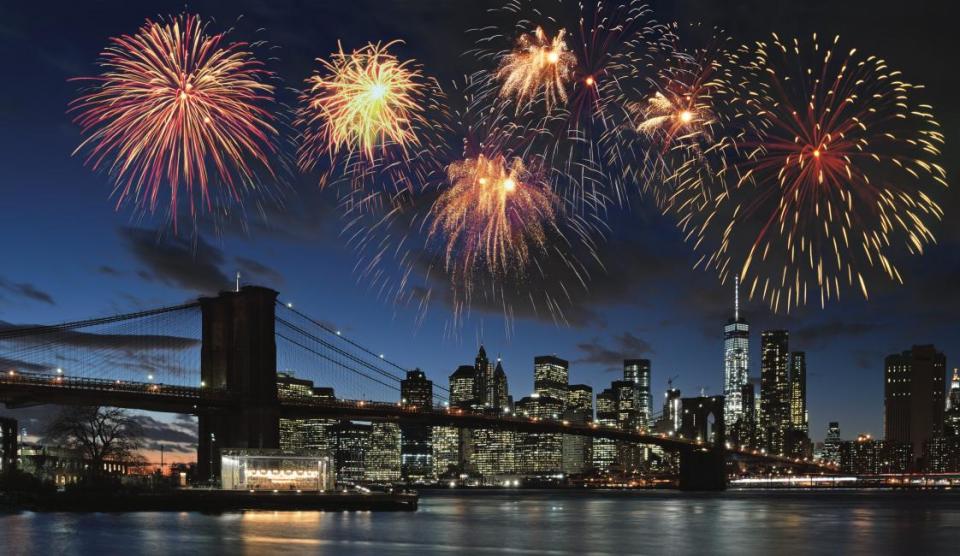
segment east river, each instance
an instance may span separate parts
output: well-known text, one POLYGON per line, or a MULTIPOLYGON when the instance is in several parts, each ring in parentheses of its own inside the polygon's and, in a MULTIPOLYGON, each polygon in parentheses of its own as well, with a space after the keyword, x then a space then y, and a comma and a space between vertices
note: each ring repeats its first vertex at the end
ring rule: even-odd
POLYGON ((478 554, 619 555, 640 554, 760 554, 781 556, 791 554, 960 554, 960 491, 863 491, 730 491, 719 494, 694 494, 666 491, 619 492, 527 491, 424 491, 419 511, 406 513, 350 512, 249 512, 209 515, 194 513, 72 514, 0 513, 0 554, 158 554, 374 554, 379 555, 478 554))

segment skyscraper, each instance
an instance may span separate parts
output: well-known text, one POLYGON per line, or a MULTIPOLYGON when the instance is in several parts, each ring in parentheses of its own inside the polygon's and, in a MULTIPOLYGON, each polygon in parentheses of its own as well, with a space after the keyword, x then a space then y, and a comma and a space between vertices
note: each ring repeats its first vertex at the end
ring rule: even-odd
POLYGON ((392 483, 398 481, 401 477, 401 436, 399 424, 387 422, 373 422, 367 440, 364 465, 364 480, 373 483, 392 483))
MULTIPOLYGON (((517 432, 500 429, 474 429, 468 432, 470 441, 468 468, 481 476, 485 484, 498 484, 501 477, 516 474, 516 458, 515 449, 517 432)), ((511 410, 508 390, 507 377, 499 357, 490 378, 490 386, 487 391, 489 396, 481 410, 486 414, 495 416, 511 410)))
MULTIPOLYGON (((432 477, 433 473, 432 456, 432 431, 430 426, 417 424, 405 424, 400 427, 401 437, 401 473, 403 478, 408 481, 424 481, 432 477)), ((433 395, 433 384, 420 369, 408 371, 406 378, 401 381, 401 403, 406 407, 427 409, 432 407, 433 395)))
POLYGON ((934 437, 941 436, 943 431, 945 402, 944 389, 946 367, 944 354, 936 351, 934 345, 915 345, 911 350, 887 356, 885 360, 885 385, 884 426, 885 440, 912 443, 914 462, 922 456, 925 443, 934 437))
POLYGON ((433 476, 442 479, 448 476, 459 474, 462 462, 461 453, 461 441, 460 428, 445 426, 434 426, 432 430, 432 456, 433 476))
POLYGON ((404 406, 415 408, 428 408, 432 407, 433 401, 433 384, 419 368, 406 373, 406 379, 401 381, 401 401, 404 406))
MULTIPOLYGON (((329 456, 333 456, 336 449, 336 431, 334 430, 338 423, 336 419, 315 418, 305 419, 282 419, 279 422, 280 449, 286 452, 320 451, 329 456)), ((334 399, 333 388, 314 387, 313 381, 297 378, 290 373, 277 372, 277 390, 279 398, 323 398, 334 399)))
POLYGON ((569 365, 567 361, 554 356, 537 356, 534 360, 534 392, 540 396, 556 399, 566 404, 569 374, 569 365))
POLYGON ((485 349, 482 344, 475 359, 474 401, 477 407, 482 408, 492 406, 494 383, 493 377, 494 373, 494 367, 488 358, 485 349))
POLYGON ((806 375, 806 368, 805 353, 797 351, 791 354, 790 391, 790 404, 791 426, 794 430, 802 431, 805 435, 809 433, 808 427, 806 375))
POLYGON ((651 428, 652 423, 649 421, 652 414, 652 399, 650 390, 651 374, 651 367, 650 360, 646 359, 629 359, 624 361, 624 380, 633 383, 636 391, 636 416, 635 425, 645 429, 651 428))
POLYGON ((724 328, 724 420, 732 434, 736 435, 739 428, 738 423, 743 419, 745 411, 742 395, 742 388, 748 382, 749 368, 749 325, 739 312, 739 283, 736 277, 734 283, 735 289, 734 314, 724 328))
POLYGON ((944 420, 944 436, 951 437, 960 437, 960 374, 956 367, 953 372, 944 420))
POLYGON ((345 421, 338 424, 335 429, 336 433, 336 454, 335 461, 337 482, 361 482, 365 480, 366 460, 366 453, 372 428, 371 424, 365 424, 345 421))
MULTIPOLYGON (((525 475, 540 476, 559 472, 562 468, 562 433, 517 433, 516 438, 516 448, 517 471, 525 475)), ((546 420, 559 420, 564 410, 565 402, 559 399, 534 393, 532 396, 526 397, 517 402, 516 409, 518 415, 546 420)))
MULTIPOLYGON (((581 435, 562 435, 563 447, 562 471, 567 474, 582 473, 592 466, 592 439, 581 435)), ((569 386, 567 408, 562 416, 564 420, 575 424, 584 425, 593 421, 593 395, 592 388, 587 385, 579 384, 569 386)))
POLYGON ((757 444, 757 425, 756 394, 754 384, 748 381, 741 389, 741 395, 743 406, 743 416, 737 424, 736 434, 733 438, 734 442, 744 446, 755 447, 757 444))
POLYGON ((475 367, 467 365, 461 365, 449 376, 450 406, 458 408, 470 408, 474 402, 475 367))
POLYGON ((792 352, 790 359, 790 420, 785 439, 785 451, 789 456, 805 458, 811 456, 812 446, 809 439, 809 431, 806 398, 806 361, 804 352, 792 352))
POLYGON ((510 399, 506 373, 503 368, 502 363, 498 357, 492 379, 491 400, 491 407, 501 410, 505 408, 510 409, 510 399))
MULTIPOLYGON (((617 427, 618 416, 617 405, 617 392, 612 388, 608 388, 599 393, 596 398, 596 423, 602 427, 617 427)), ((609 471, 616 459, 617 452, 615 440, 607 438, 595 438, 593 444, 593 466, 599 471, 609 471)))
POLYGON ((772 454, 783 454, 785 436, 790 424, 790 387, 788 371, 789 347, 789 336, 786 330, 763 331, 761 338, 761 410, 759 421, 762 440, 761 446, 772 454))
POLYGON ((589 421, 593 421, 593 390, 591 386, 583 384, 569 385, 567 407, 572 410, 584 412, 589 416, 589 421))
POLYGON ((664 401, 661 419, 662 425, 660 425, 658 432, 668 433, 676 433, 680 428, 682 420, 681 403, 681 391, 677 388, 672 388, 672 381, 669 381, 670 387, 664 392, 664 401))
POLYGON ((827 434, 824 441, 823 454, 822 456, 825 461, 835 464, 840 464, 840 447, 841 443, 839 422, 829 422, 827 434))

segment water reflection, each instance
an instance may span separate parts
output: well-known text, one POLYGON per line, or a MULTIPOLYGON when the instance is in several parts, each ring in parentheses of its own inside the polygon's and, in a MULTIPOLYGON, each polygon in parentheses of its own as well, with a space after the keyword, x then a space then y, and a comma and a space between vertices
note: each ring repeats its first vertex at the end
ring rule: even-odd
POLYGON ((921 554, 952 550, 960 522, 960 492, 835 491, 831 492, 732 492, 700 495, 671 492, 475 492, 467 494, 447 491, 425 495, 417 513, 330 512, 253 512, 213 515, 186 513, 96 514, 13 514, 0 516, 1 552, 19 554, 110 554, 122 551, 131 554, 210 553, 270 554, 275 553, 412 555, 435 554, 653 554, 850 553, 877 554, 903 552, 921 554))

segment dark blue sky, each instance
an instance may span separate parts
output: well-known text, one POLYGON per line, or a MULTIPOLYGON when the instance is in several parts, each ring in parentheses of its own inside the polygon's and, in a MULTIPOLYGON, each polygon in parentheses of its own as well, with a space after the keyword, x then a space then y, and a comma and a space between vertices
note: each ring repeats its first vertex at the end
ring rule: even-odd
MULTIPOLYGON (((337 235, 341 224, 331 203, 316 193, 314 178, 297 181, 290 214, 252 227, 250 232, 202 236, 194 249, 184 239, 157 241, 157 222, 113 210, 107 178, 84 169, 81 158, 70 156, 81 136, 64 111, 78 88, 67 78, 94 73, 96 57, 111 35, 134 32, 147 16, 180 12, 183 2, 12 2, 0 7, 0 53, 5 67, 0 99, 0 320, 15 323, 48 323, 180 302, 230 285, 234 271, 240 270, 248 280, 272 286, 302 311, 336 324, 357 340, 403 364, 422 367, 432 379, 444 383, 457 365, 471 361, 481 339, 491 354, 502 354, 514 396, 526 395, 532 388, 532 360, 536 354, 554 353, 571 361, 571 380, 603 389, 619 372, 617 361, 625 357, 649 357, 653 362, 655 400, 659 400, 670 376, 686 395, 722 388, 722 328, 732 309, 732 292, 707 273, 689 270, 694 258, 668 221, 640 202, 605 251, 608 275, 596 277, 589 292, 579 296, 571 325, 559 327, 548 318, 519 317, 508 336, 500 312, 474 311, 456 335, 448 334, 449 308, 436 301, 421 326, 414 327, 416 310, 380 301, 352 271, 354 256, 337 235)), ((828 421, 839 419, 845 438, 864 432, 882 435, 882 357, 916 343, 934 343, 947 354, 948 368, 960 361, 957 315, 960 308, 960 263, 956 192, 944 195, 945 219, 936 229, 939 244, 922 257, 900 262, 907 283, 901 288, 877 288, 869 303, 853 294, 824 310, 812 306, 789 315, 771 316, 762 304, 747 303, 744 311, 753 326, 750 374, 759 374, 759 331, 768 326, 791 330, 791 349, 807 351, 811 433, 821 440, 828 421)), ((885 57, 911 81, 923 83, 947 136, 945 159, 949 179, 956 175, 960 121, 955 103, 958 80, 955 66, 957 9, 947 2, 839 2, 687 1, 653 3, 659 20, 723 25, 741 43, 761 38, 775 30, 782 35, 842 33, 845 44, 885 57)), ((484 5, 440 0, 272 1, 190 2, 188 8, 226 28, 244 15, 236 33, 263 28, 256 36, 278 47, 273 68, 293 88, 310 72, 315 57, 329 55, 341 38, 346 48, 397 37, 407 41, 404 53, 416 58, 446 83, 463 74, 461 52, 471 44, 462 31, 483 17, 484 5)))

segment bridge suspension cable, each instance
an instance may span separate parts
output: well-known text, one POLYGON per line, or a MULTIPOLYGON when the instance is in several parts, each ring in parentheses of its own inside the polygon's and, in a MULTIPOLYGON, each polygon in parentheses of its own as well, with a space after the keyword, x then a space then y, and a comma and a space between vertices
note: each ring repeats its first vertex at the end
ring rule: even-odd
POLYGON ((79 379, 98 379, 128 382, 151 382, 182 386, 195 386, 200 384, 200 317, 199 304, 191 303, 183 305, 51 325, 22 326, 0 331, 0 370, 9 375, 24 373, 54 373, 79 379))
MULTIPOLYGON (((328 341, 304 328, 295 324, 279 315, 276 316, 277 323, 288 327, 329 349, 333 350, 339 354, 389 380, 398 383, 405 378, 402 374, 398 376, 388 369, 384 369, 350 353, 345 349, 336 346, 332 341, 328 341)), ((383 363, 405 374, 408 369, 392 361, 354 341, 344 336, 340 332, 313 318, 277 300, 278 306, 303 319, 323 332, 331 336, 331 340, 343 342, 378 361, 383 363)), ((449 395, 449 389, 440 384, 435 383, 434 388, 449 395)), ((447 400, 447 396, 436 393, 435 397, 443 401, 447 400)))
POLYGON ((109 316, 50 325, 33 325, 0 330, 0 340, 12 339, 27 336, 32 336, 55 333, 61 331, 78 329, 147 317, 199 307, 198 301, 186 304, 130 313, 109 316))

